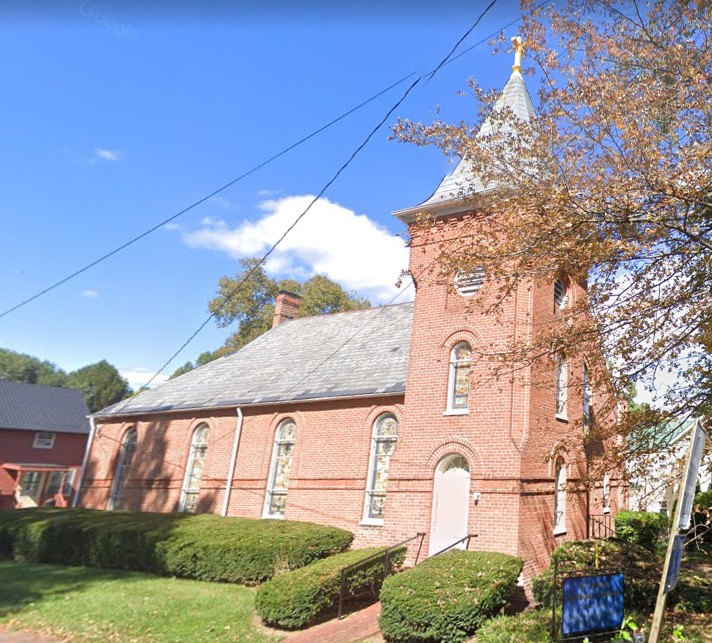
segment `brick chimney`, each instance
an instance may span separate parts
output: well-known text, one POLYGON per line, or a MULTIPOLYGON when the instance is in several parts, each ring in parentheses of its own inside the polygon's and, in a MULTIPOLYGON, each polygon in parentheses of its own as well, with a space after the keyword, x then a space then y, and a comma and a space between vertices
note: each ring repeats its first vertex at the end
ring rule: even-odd
POLYGON ((280 291, 275 300, 275 307, 272 325, 273 328, 286 321, 296 319, 299 315, 299 309, 302 301, 300 296, 286 291, 280 291))

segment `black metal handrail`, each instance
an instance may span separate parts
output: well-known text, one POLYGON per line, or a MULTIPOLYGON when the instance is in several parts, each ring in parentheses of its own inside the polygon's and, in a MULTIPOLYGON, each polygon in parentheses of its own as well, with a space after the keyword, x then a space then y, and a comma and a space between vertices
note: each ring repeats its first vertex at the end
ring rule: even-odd
POLYGON ((338 608, 338 619, 343 619, 343 604, 346 585, 346 577, 351 570, 380 557, 384 557, 383 572, 384 581, 390 570, 390 565, 391 555, 394 551, 415 540, 420 538, 420 542, 416 556, 415 564, 417 564, 421 551, 425 535, 425 532, 419 532, 414 536, 404 540, 380 551, 370 555, 343 568, 340 575, 340 586, 338 608))
POLYGON ((454 542, 448 546, 429 557, 431 558, 445 552, 451 549, 466 540, 465 550, 469 549, 470 540, 477 537, 477 534, 469 534, 454 542))
POLYGON ((616 535, 613 519, 611 514, 600 514, 598 515, 590 515, 590 534, 591 538, 602 540, 610 538, 616 535))

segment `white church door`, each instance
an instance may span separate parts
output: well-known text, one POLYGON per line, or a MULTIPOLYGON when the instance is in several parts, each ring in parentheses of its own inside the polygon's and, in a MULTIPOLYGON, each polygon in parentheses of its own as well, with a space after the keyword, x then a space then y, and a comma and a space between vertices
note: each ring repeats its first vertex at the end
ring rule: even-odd
MULTIPOLYGON (((436 468, 433 495, 433 503, 429 550, 429 555, 433 555, 467 535, 468 531, 468 526, 470 479, 470 470, 466 459, 462 456, 455 454, 450 454, 442 459, 436 468)), ((461 549, 467 544, 463 541, 455 547, 461 549)))

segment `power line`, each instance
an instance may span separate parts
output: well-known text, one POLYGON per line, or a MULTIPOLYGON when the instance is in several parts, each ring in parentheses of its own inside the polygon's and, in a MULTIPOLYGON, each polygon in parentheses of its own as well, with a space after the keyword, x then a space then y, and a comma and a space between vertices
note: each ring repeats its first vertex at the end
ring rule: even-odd
MULTIPOLYGON (((217 189, 124 243, 22 301, 0 313, 0 319, 45 295, 122 251, 215 196, 309 140, 404 82, 416 73, 412 72, 339 116, 227 183, 217 189)), ((521 17, 514 19, 493 33, 464 50, 456 56, 452 55, 458 47, 473 31, 487 12, 493 7, 497 0, 492 0, 469 30, 461 37, 448 54, 438 66, 428 74, 430 80, 443 67, 453 62, 489 40, 505 29, 521 21, 521 17)), ((546 0, 535 8, 540 9, 552 0, 546 0)))
POLYGON ((307 135, 230 181, 143 232, 124 243, 59 280, 1 313, 0 319, 50 292, 122 251, 169 223, 195 208, 264 167, 365 106, 396 87, 415 75, 415 71, 407 75, 307 135))
MULTIPOLYGON (((400 98, 388 111, 325 185, 300 214, 295 219, 280 237, 259 260, 228 293, 219 308, 210 314, 151 378, 145 385, 147 389, 153 382, 167 367, 224 308, 235 296, 256 270, 260 268, 283 240, 338 178, 370 140, 425 76, 421 75, 411 83, 400 98)), ((463 41, 461 37, 456 46, 443 58, 430 75, 430 79, 446 64, 458 46, 463 41)), ((488 10, 495 4, 497 0, 493 0, 478 17, 474 24, 467 32, 468 35, 479 23, 488 10)))

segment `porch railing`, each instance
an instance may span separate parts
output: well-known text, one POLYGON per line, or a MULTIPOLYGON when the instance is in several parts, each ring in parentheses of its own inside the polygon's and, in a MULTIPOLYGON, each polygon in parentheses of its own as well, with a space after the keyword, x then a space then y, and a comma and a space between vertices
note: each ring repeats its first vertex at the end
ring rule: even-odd
POLYGON ((470 540, 477 537, 477 534, 469 534, 456 541, 444 548, 440 550, 431 556, 430 557, 436 556, 445 552, 455 547, 461 543, 466 542, 464 549, 466 550, 469 549, 470 540))
POLYGON ((589 521, 590 538, 602 540, 608 539, 616 535, 614 521, 611 514, 598 514, 589 516, 589 521))
POLYGON ((425 532, 418 532, 415 536, 411 537, 344 567, 341 571, 340 578, 340 584, 338 604, 338 619, 343 619, 343 607, 346 590, 346 581, 348 576, 351 571, 375 560, 382 558, 383 564, 382 581, 388 576, 391 566, 391 557, 397 550, 418 539, 420 540, 417 551, 414 564, 417 564, 422 548, 425 532))

